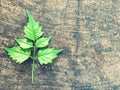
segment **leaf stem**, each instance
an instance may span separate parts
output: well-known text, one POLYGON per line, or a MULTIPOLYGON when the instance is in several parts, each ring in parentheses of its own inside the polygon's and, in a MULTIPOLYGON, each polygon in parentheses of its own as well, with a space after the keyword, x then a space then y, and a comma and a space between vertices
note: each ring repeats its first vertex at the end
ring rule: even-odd
POLYGON ((33 45, 33 56, 32 61, 33 59, 32 66, 32 84, 34 84, 34 65, 36 57, 36 51, 35 40, 33 43, 34 47, 33 45))
POLYGON ((33 59, 32 68, 32 84, 34 84, 34 61, 33 59))

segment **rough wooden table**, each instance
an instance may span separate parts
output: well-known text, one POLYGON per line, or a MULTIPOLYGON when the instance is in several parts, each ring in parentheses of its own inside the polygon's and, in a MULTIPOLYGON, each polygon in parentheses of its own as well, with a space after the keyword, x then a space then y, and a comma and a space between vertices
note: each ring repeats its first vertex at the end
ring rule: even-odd
POLYGON ((120 90, 120 0, 0 0, 0 90, 120 90), (35 63, 35 84, 31 86, 31 59, 22 64, 17 64, 8 57, 7 53, 3 49, 3 47, 11 47, 18 44, 12 38, 23 38, 24 36, 23 28, 27 21, 27 18, 25 10, 26 8, 30 10, 34 18, 43 26, 44 36, 48 36, 51 35, 52 37, 49 47, 53 47, 59 49, 63 48, 64 49, 57 59, 55 59, 54 63, 47 65, 42 65, 44 66, 39 65, 39 61, 35 63))

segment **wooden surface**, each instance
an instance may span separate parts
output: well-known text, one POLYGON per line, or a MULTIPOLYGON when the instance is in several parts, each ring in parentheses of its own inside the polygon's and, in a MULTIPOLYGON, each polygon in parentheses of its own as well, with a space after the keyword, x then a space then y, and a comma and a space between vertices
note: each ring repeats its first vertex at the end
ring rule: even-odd
POLYGON ((120 0, 0 0, 0 90, 120 90, 120 31, 120 0), (22 64, 17 64, 8 57, 7 53, 3 49, 3 47, 11 47, 18 44, 12 39, 17 38, 24 38, 24 34, 23 29, 27 22, 27 18, 25 10, 26 8, 30 10, 35 20, 39 21, 42 26, 43 26, 44 36, 52 36, 52 39, 50 43, 49 47, 53 47, 59 49, 63 48, 63 52, 59 56, 52 64, 40 66, 39 62, 35 62, 35 84, 31 86, 31 59, 22 64))

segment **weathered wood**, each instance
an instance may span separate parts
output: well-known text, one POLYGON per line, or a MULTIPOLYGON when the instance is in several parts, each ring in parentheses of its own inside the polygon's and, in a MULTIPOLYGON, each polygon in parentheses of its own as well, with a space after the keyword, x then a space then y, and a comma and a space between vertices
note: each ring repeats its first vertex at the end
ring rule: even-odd
POLYGON ((120 35, 119 37, 120 31, 120 0, 0 0, 0 90, 120 90, 120 35), (56 60, 52 64, 40 66, 38 61, 35 64, 35 85, 31 85, 31 62, 30 60, 20 65, 11 60, 7 54, 3 49, 3 47, 11 47, 16 44, 13 38, 23 38, 24 36, 23 28, 27 21, 27 18, 25 10, 26 8, 30 10, 35 19, 43 26, 44 36, 47 36, 51 35, 52 37, 49 47, 52 47, 60 49, 63 48, 63 51, 56 60))

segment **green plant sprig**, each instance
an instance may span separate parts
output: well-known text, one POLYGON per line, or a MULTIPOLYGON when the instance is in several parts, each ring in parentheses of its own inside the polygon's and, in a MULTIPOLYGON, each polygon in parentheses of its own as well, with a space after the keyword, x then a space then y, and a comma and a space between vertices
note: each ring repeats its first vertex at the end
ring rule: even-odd
POLYGON ((56 55, 62 51, 62 49, 60 50, 56 50, 52 48, 46 48, 47 45, 48 47, 49 42, 51 38, 52 37, 42 37, 43 33, 42 30, 42 26, 39 26, 39 23, 35 21, 28 10, 26 10, 29 20, 27 24, 24 28, 25 37, 27 38, 23 39, 19 39, 15 38, 15 41, 20 45, 18 46, 15 47, 15 46, 11 48, 3 48, 9 53, 7 54, 11 56, 10 57, 18 63, 20 63, 20 64, 27 60, 29 58, 33 59, 32 60, 32 84, 34 84, 34 65, 36 60, 38 60, 41 65, 45 64, 52 63, 53 59, 54 59, 58 56, 56 55))

